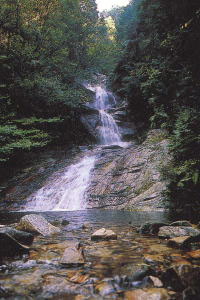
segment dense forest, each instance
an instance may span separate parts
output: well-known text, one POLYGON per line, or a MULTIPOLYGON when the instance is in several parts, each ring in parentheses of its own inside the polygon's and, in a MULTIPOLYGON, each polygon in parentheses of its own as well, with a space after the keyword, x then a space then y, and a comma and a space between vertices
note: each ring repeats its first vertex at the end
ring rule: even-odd
POLYGON ((169 150, 173 158, 168 167, 162 170, 163 178, 169 181, 167 196, 171 201, 173 208, 191 208, 195 210, 200 207, 199 195, 200 189, 200 79, 199 71, 200 59, 200 4, 198 0, 131 0, 127 7, 117 7, 99 14, 95 0, 1 0, 0 15, 0 123, 0 165, 4 168, 25 152, 40 149, 48 145, 80 143, 88 138, 80 122, 81 104, 89 100, 90 94, 80 83, 98 73, 106 74, 110 79, 110 83, 115 93, 128 102, 129 116, 136 125, 141 136, 150 128, 162 128, 168 135, 170 142, 169 150))
POLYGON ((173 158, 167 169, 163 170, 163 177, 169 180, 167 195, 171 201, 173 207, 180 208, 192 208, 196 211, 200 206, 199 196, 200 192, 200 76, 199 72, 200 60, 200 4, 198 0, 173 0, 168 1, 162 0, 134 0, 117 15, 118 8, 112 11, 117 20, 116 25, 118 41, 125 47, 123 56, 117 66, 113 78, 113 88, 120 96, 127 99, 132 120, 136 123, 142 132, 150 128, 163 128, 169 136, 170 142, 170 152, 173 158))
POLYGON ((108 25, 103 18, 98 17, 97 7, 94 0, 2 0, 0 8, 0 106, 1 113, 0 122, 0 166, 4 168, 18 159, 26 152, 42 148, 51 144, 71 144, 87 140, 87 135, 83 129, 80 120, 81 104, 88 101, 89 95, 80 83, 96 72, 108 73, 116 58, 112 53, 118 52, 116 43, 111 38, 108 25))

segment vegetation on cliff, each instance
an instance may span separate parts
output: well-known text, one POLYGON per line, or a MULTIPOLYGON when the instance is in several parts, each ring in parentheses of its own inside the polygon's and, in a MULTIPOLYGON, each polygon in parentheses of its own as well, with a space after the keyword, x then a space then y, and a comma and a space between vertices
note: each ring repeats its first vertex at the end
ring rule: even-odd
POLYGON ((122 97, 127 99, 132 119, 142 130, 149 128, 164 128, 169 132, 170 140, 170 149, 174 161, 164 173, 165 177, 169 179, 168 195, 173 206, 181 208, 191 207, 195 210, 200 207, 199 195, 200 191, 200 79, 199 71, 200 59, 200 2, 195 0, 168 0, 132 0, 128 6, 117 16, 117 35, 119 40, 124 47, 124 53, 115 70, 113 81, 114 90, 122 97))

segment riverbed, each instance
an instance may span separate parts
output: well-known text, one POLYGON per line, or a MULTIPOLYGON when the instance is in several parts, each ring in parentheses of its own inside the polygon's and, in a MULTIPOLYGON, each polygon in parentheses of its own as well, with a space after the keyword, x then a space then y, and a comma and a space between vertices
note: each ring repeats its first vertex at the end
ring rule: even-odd
MULTIPOLYGON (((139 212, 92 210, 84 210, 86 211, 62 212, 46 212, 38 213, 43 216, 50 222, 61 229, 61 233, 51 237, 36 236, 28 254, 13 259, 4 259, 0 267, 0 291, 1 299, 96 299, 126 299, 127 292, 139 287, 139 283, 132 283, 130 277, 138 270, 145 266, 153 267, 158 273, 172 262, 182 261, 185 254, 182 250, 174 249, 168 247, 165 240, 161 240, 157 237, 152 235, 142 235, 138 233, 139 226, 147 222, 161 222, 168 223, 176 219, 174 216, 170 216, 167 212, 139 212), (65 249, 69 244, 79 241, 84 250, 85 264, 81 266, 63 266, 60 262, 62 256, 65 249), (113 230, 117 235, 117 240, 103 241, 91 241, 91 234, 102 227, 113 230)), ((0 216, 1 224, 9 225, 18 222, 25 212, 1 212, 0 216)))

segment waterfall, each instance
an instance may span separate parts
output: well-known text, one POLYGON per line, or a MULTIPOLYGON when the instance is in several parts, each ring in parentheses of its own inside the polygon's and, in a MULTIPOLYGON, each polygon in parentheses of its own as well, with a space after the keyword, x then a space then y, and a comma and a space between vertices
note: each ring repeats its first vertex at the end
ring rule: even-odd
MULTIPOLYGON (((28 197, 25 209, 27 211, 68 211, 85 209, 87 204, 87 196, 86 192, 90 182, 90 175, 95 163, 95 156, 91 154, 86 153, 86 155, 77 163, 67 167, 61 173, 59 172, 54 173, 48 180, 48 182, 40 189, 28 197)), ((120 145, 121 141, 121 138, 118 127, 113 117, 108 111, 111 108, 116 105, 115 97, 100 86, 93 87, 89 85, 86 87, 96 93, 95 101, 90 105, 99 111, 99 124, 97 130, 99 137, 99 141, 101 145, 120 145)))

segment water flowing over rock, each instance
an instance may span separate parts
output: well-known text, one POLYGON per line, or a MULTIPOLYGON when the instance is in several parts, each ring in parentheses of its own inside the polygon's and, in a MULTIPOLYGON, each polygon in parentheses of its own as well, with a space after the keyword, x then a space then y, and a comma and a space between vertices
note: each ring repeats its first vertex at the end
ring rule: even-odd
MULTIPOLYGON (((62 174, 58 173, 58 177, 54 174, 43 187, 31 195, 27 200, 27 204, 24 210, 35 211, 46 211, 50 210, 57 211, 78 210, 87 208, 87 196, 86 191, 90 183, 90 174, 94 166, 96 158, 96 153, 92 155, 86 148, 86 152, 85 156, 78 158, 78 162, 67 167, 62 174)), ((83 117, 84 122, 90 131, 94 133, 96 129, 99 142, 103 145, 119 145, 123 144, 121 141, 121 136, 117 125, 114 119, 110 113, 108 113, 108 109, 112 107, 116 104, 114 96, 110 93, 100 86, 92 87, 88 86, 88 88, 95 92, 96 97, 94 102, 88 105, 86 111, 94 111, 95 118, 89 118, 83 117)))
MULTIPOLYGON (((118 100, 102 86, 89 86, 88 84, 87 88, 91 89, 95 95, 93 101, 85 106, 86 115, 82 117, 87 119, 88 124, 92 129, 98 141, 97 145, 81 146, 73 151, 70 157, 66 160, 68 152, 65 152, 62 165, 62 160, 58 161, 58 168, 57 165, 57 160, 50 158, 40 166, 36 173, 30 173, 27 179, 22 176, 22 184, 18 183, 16 187, 12 187, 10 192, 5 196, 6 206, 9 202, 12 207, 14 202, 17 208, 18 203, 13 201, 14 198, 24 198, 19 210, 28 211, 71 211, 88 209, 93 208, 116 209, 159 210, 164 210, 168 205, 163 195, 167 183, 161 180, 160 169, 166 165, 170 158, 167 150, 168 142, 164 131, 160 130, 154 130, 150 131, 145 141, 139 145, 134 140, 128 142, 124 142, 124 136, 122 132, 130 129, 127 124, 123 119, 126 108, 126 104, 118 100), (90 120, 85 116, 90 114, 90 120), (54 167, 56 171, 52 171, 54 167)), ((132 128, 134 132, 134 126, 132 123, 132 128)))
POLYGON ((116 122, 114 118, 110 112, 110 109, 116 105, 116 101, 114 96, 110 93, 109 93, 101 86, 97 86, 93 87, 87 84, 87 88, 90 89, 95 92, 95 101, 89 104, 88 106, 92 109, 97 111, 99 115, 99 119, 97 121, 96 114, 97 113, 90 114, 89 118, 87 117, 86 116, 84 123, 88 126, 86 127, 92 128, 93 132, 97 132, 93 135, 95 135, 100 144, 110 145, 115 144, 120 144, 121 142, 121 135, 118 127, 116 122))
POLYGON ((79 162, 68 167, 64 171, 61 175, 58 172, 58 177, 55 178, 55 174, 49 179, 47 184, 35 193, 30 196, 28 200, 28 205, 26 206, 26 210, 39 211, 45 211, 52 210, 57 211, 66 210, 75 210, 84 209, 86 205, 85 190, 89 183, 90 172, 94 165, 95 157, 88 157, 86 156, 79 162))

